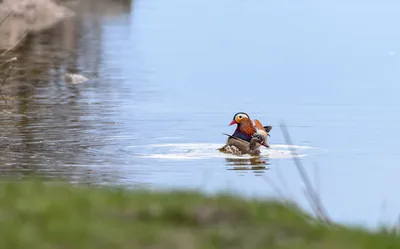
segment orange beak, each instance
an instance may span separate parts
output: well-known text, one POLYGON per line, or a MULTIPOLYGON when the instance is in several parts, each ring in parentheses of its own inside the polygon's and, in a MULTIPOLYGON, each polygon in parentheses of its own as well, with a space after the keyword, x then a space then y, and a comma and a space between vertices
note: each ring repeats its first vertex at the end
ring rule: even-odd
POLYGON ((237 121, 233 120, 232 121, 229 125, 229 126, 235 124, 237 123, 235 122, 237 121))

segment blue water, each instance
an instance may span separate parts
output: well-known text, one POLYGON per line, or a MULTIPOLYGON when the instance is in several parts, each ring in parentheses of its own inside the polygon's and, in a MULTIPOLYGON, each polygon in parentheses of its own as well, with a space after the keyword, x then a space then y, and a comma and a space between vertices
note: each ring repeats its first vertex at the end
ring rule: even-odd
MULTIPOLYGON (((21 124, 19 118, 6 118, 3 138, 18 136, 21 140, 9 139, 29 147, 26 151, 1 155, 8 160, 8 172, 16 173, 27 165, 43 172, 65 176, 72 181, 84 181, 93 177, 93 181, 163 189, 170 188, 198 189, 208 193, 231 191, 241 195, 262 197, 279 195, 271 186, 272 180, 286 196, 294 198, 309 210, 304 194, 304 184, 294 164, 279 126, 282 121, 286 124, 306 170, 314 183, 330 216, 336 221, 374 226, 384 222, 394 223, 400 210, 400 202, 395 191, 399 187, 397 162, 400 155, 395 145, 400 136, 396 129, 400 124, 400 116, 396 114, 400 104, 396 97, 400 89, 399 57, 400 35, 396 30, 400 19, 400 3, 393 1, 318 1, 308 0, 300 2, 247 0, 206 2, 198 0, 182 1, 139 0, 123 6, 124 11, 116 15, 106 15, 105 8, 90 15, 82 11, 74 49, 78 52, 68 67, 90 78, 88 82, 70 86, 60 78, 43 77, 43 83, 35 83, 39 93, 24 113, 29 122, 21 124), (214 149, 227 139, 221 133, 232 133, 235 127, 228 125, 237 111, 244 111, 264 124, 273 126, 269 140, 272 149, 263 151, 267 164, 265 169, 234 170, 234 162, 214 149), (41 149, 31 145, 36 138, 46 145, 41 149), (26 140, 27 130, 32 138, 26 140)), ((48 71, 59 71, 65 61, 59 66, 45 66, 48 71)), ((67 50, 54 40, 54 50, 67 50)), ((37 58, 25 51, 22 56, 37 58)), ((41 34, 31 39, 40 39, 41 34)))

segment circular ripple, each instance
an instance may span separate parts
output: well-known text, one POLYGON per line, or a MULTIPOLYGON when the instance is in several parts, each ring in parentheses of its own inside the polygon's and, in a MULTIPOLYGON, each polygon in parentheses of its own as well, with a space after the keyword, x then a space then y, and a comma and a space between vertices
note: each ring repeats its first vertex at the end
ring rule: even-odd
MULTIPOLYGON (((154 144, 135 146, 129 146, 134 149, 134 155, 138 157, 158 159, 170 159, 174 160, 183 159, 191 159, 189 160, 198 159, 223 158, 243 158, 241 159, 253 158, 249 155, 242 155, 240 156, 223 153, 217 150, 222 146, 221 144, 207 143, 168 143, 164 144, 154 144)), ((274 145, 270 145, 269 149, 265 148, 261 148, 261 157, 274 158, 284 158, 303 157, 308 155, 307 151, 314 149, 313 147, 305 146, 278 144, 274 145), (292 155, 290 149, 292 148, 296 149, 296 155, 292 155)))

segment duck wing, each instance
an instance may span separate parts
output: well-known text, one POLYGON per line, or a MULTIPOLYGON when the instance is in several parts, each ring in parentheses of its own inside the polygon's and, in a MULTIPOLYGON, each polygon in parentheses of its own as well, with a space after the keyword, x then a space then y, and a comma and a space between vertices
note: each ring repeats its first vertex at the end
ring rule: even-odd
POLYGON ((254 122, 256 130, 256 133, 260 133, 261 134, 266 138, 268 135, 269 137, 268 131, 272 130, 267 128, 269 128, 269 126, 266 126, 264 127, 261 122, 257 119, 255 119, 254 122))
POLYGON ((262 130, 266 132, 267 132, 263 125, 262 126, 261 122, 257 119, 254 120, 255 126, 258 130, 262 130))
POLYGON ((254 121, 256 129, 258 130, 265 131, 268 136, 270 136, 269 134, 270 130, 271 132, 272 126, 263 126, 259 120, 257 119, 254 120, 254 121))

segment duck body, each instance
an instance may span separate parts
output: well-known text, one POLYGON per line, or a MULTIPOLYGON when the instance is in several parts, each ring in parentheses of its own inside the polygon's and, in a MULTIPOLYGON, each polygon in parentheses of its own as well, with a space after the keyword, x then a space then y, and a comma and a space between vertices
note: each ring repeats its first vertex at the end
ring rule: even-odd
POLYGON ((229 137, 226 143, 223 147, 219 149, 222 152, 238 155, 248 154, 255 155, 260 155, 260 146, 262 145, 268 148, 270 147, 267 143, 267 136, 269 136, 269 132, 272 128, 272 126, 262 126, 261 122, 256 119, 254 121, 255 125, 253 125, 253 121, 250 119, 249 115, 243 112, 239 112, 234 115, 232 122, 229 125, 237 124, 237 127, 232 135, 228 135, 229 137))
POLYGON ((229 137, 226 144, 220 149, 221 152, 230 153, 230 154, 239 155, 249 154, 252 155, 257 156, 261 154, 260 147, 264 139, 264 137, 263 136, 258 134, 250 139, 250 142, 244 140, 239 138, 233 137, 229 137))

